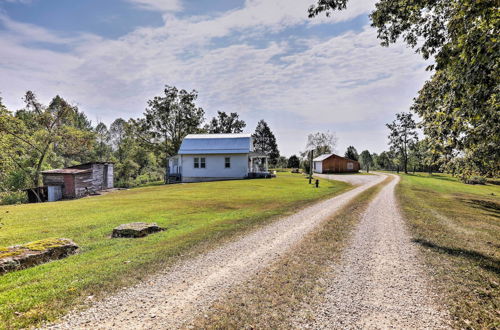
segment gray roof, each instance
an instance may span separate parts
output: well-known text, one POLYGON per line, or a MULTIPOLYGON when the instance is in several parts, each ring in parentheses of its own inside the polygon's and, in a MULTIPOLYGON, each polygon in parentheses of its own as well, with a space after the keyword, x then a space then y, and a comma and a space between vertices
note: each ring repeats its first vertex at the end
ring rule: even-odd
POLYGON ((329 154, 324 154, 313 159, 313 161, 322 161, 334 155, 333 153, 329 154))
POLYGON ((251 134, 190 134, 185 137, 178 152, 179 155, 186 154, 245 154, 253 151, 252 140, 251 134))

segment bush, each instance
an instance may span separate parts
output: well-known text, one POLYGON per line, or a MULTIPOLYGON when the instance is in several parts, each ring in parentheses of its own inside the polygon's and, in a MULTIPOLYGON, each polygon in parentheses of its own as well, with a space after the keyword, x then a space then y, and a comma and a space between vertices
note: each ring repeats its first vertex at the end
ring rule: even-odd
POLYGON ((473 176, 465 180, 465 183, 470 184, 478 184, 482 185, 486 184, 486 179, 485 177, 477 176, 473 176))
POLYGON ((23 191, 13 191, 11 192, 0 192, 0 205, 8 205, 25 203, 28 201, 27 198, 27 194, 23 191))

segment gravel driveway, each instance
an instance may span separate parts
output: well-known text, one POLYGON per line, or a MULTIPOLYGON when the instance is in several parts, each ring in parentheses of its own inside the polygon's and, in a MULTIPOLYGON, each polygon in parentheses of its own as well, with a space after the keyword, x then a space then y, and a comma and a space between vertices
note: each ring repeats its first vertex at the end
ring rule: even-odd
POLYGON ((201 313, 216 299, 229 292, 231 288, 259 272, 298 242, 322 222, 327 219, 358 194, 383 180, 384 176, 341 175, 334 179, 359 183, 359 177, 363 177, 361 185, 343 194, 308 207, 293 215, 285 217, 209 252, 179 263, 160 274, 154 276, 136 286, 126 289, 95 304, 83 312, 73 312, 64 317, 59 323, 47 327, 51 328, 78 329, 84 328, 99 329, 109 328, 132 329, 177 328, 201 313))
POLYGON ((403 328, 422 329, 446 328, 446 314, 440 311, 436 303, 438 299, 429 286, 426 274, 418 260, 417 248, 411 240, 399 211, 394 191, 400 176, 395 176, 394 180, 384 187, 371 203, 359 223, 348 247, 344 252, 339 264, 332 265, 332 273, 326 278, 327 286, 324 302, 313 312, 315 324, 298 323, 298 327, 346 329, 399 329, 403 328))

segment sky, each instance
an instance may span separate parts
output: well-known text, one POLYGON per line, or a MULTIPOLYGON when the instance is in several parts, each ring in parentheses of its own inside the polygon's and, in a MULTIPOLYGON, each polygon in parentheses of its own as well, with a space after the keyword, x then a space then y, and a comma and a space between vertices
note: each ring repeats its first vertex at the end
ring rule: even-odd
POLYGON ((23 107, 22 97, 27 90, 32 90, 45 105, 58 94, 84 111, 93 123, 103 122, 109 125, 116 118, 136 118, 142 116, 149 99, 162 94, 165 84, 199 92, 197 104, 205 110, 207 119, 213 117, 218 111, 237 112, 247 124, 245 132, 252 133, 259 119, 266 120, 275 134, 281 154, 288 156, 304 150, 308 133, 333 131, 339 140, 335 151, 342 155, 350 144, 360 151, 380 152, 387 149, 387 130, 384 124, 393 120, 396 112, 408 111, 414 97, 429 75, 425 70, 427 63, 401 42, 382 48, 367 15, 374 10, 375 0, 351 0, 347 10, 311 19, 307 18, 307 9, 315 0, 27 0, 0 0, 0 91, 3 103, 12 111, 23 107))

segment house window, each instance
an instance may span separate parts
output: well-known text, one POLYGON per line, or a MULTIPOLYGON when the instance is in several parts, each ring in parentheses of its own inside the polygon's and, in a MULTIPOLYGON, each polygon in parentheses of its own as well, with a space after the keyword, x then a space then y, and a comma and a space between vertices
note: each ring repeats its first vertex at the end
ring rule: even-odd
POLYGON ((195 157, 194 160, 194 168, 206 168, 206 158, 204 157, 195 157))
POLYGON ((225 168, 230 168, 231 166, 231 161, 230 157, 225 157, 225 168))

